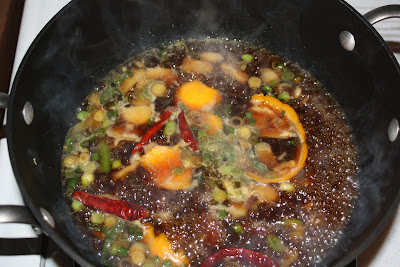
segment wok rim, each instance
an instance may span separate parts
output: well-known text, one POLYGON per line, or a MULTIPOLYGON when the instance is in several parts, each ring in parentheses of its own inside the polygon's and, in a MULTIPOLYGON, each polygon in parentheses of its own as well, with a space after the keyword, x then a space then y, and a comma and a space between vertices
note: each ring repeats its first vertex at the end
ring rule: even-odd
MULTIPOLYGON (((35 50, 36 46, 39 41, 49 28, 53 26, 60 16, 77 3, 80 0, 72 0, 53 16, 40 31, 33 41, 24 55, 19 66, 12 84, 9 97, 9 101, 7 111, 7 122, 5 128, 6 137, 10 160, 15 178, 24 200, 25 204, 39 223, 45 234, 54 240, 56 244, 72 258, 83 266, 90 266, 92 265, 73 248, 69 246, 60 238, 56 232, 43 218, 40 211, 40 207, 34 205, 33 200, 30 196, 24 185, 18 168, 16 163, 18 159, 15 154, 13 147, 14 140, 12 134, 12 125, 14 120, 17 120, 17 115, 21 116, 20 111, 14 109, 14 99, 18 97, 18 86, 25 64, 29 61, 31 53, 35 50)), ((400 201, 400 189, 391 205, 386 211, 383 217, 370 233, 364 241, 345 257, 335 262, 333 266, 343 266, 349 263, 369 247, 372 243, 381 233, 391 219, 398 208, 400 201)), ((371 24, 356 10, 348 3, 343 0, 338 0, 339 3, 343 5, 365 24, 383 46, 387 54, 389 55, 399 77, 400 77, 400 68, 399 63, 383 38, 371 24)), ((399 143, 399 140, 394 141, 399 143)))

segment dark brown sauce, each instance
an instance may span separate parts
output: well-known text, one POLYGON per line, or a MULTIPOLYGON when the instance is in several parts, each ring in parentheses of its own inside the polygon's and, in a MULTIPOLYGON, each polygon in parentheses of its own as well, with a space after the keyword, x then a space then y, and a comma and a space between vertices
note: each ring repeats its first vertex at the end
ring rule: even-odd
MULTIPOLYGON (((141 167, 124 179, 115 181, 106 174, 95 173, 96 178, 89 188, 81 188, 96 195, 109 194, 118 199, 129 201, 146 207, 150 212, 149 218, 143 219, 141 223, 152 222, 156 235, 164 232, 172 242, 175 250, 182 249, 191 261, 191 266, 198 266, 207 256, 224 247, 243 247, 263 253, 278 262, 289 257, 287 253, 272 248, 267 241, 267 234, 274 234, 285 242, 285 246, 298 255, 292 264, 296 266, 308 265, 320 260, 329 248, 335 244, 341 233, 341 229, 348 220, 357 191, 355 176, 357 172, 357 155, 351 131, 346 123, 343 112, 333 98, 308 74, 293 64, 286 65, 301 80, 298 84, 302 89, 302 96, 287 102, 296 111, 305 130, 307 139, 308 155, 304 169, 290 181, 296 189, 292 192, 280 191, 276 202, 251 205, 246 216, 240 219, 224 218, 216 218, 209 208, 209 201, 204 200, 204 192, 209 192, 213 189, 207 181, 210 172, 203 168, 198 169, 199 183, 193 190, 173 191, 158 188, 152 181, 148 171, 141 167), (296 233, 297 228, 283 227, 281 221, 289 218, 296 218, 305 222, 300 233, 296 233), (171 213, 173 218, 163 221, 159 216, 160 212, 171 213), (240 222, 244 231, 240 234, 236 233, 232 226, 240 222)), ((143 57, 146 67, 162 66, 171 68, 180 66, 184 58, 190 53, 195 59, 199 51, 213 51, 234 55, 251 54, 255 59, 247 64, 245 71, 249 76, 259 75, 260 69, 271 66, 273 62, 282 63, 283 59, 259 47, 227 41, 194 40, 185 42, 186 48, 179 46, 173 48, 168 59, 163 61, 159 56, 154 56, 154 51, 145 53, 143 57)), ((257 93, 266 93, 260 89, 253 90, 246 84, 240 83, 217 71, 206 77, 202 75, 182 73, 178 68, 178 83, 168 86, 166 96, 157 98, 155 102, 155 110, 161 112, 172 105, 176 90, 182 83, 195 79, 201 80, 207 86, 220 89, 224 95, 220 106, 231 106, 231 116, 245 117, 251 96, 257 93)), ((275 155, 287 152, 286 160, 292 158, 295 151, 296 138, 273 140, 259 139, 270 143, 275 155)), ((136 142, 122 141, 112 151, 112 157, 120 159, 124 165, 129 163, 130 153, 136 142)), ((180 137, 176 135, 166 139, 160 130, 151 141, 163 145, 176 145, 180 137)), ((90 209, 85 208, 83 212, 74 212, 77 223, 87 229, 90 209)), ((101 253, 104 241, 96 239, 89 230, 87 233, 95 250, 101 253)), ((250 203, 256 203, 257 199, 249 199, 250 203)), ((128 60, 124 65, 131 65, 132 60, 128 60)), ((117 259, 111 256, 110 260, 117 259)), ((75 189, 80 189, 79 184, 75 189)))

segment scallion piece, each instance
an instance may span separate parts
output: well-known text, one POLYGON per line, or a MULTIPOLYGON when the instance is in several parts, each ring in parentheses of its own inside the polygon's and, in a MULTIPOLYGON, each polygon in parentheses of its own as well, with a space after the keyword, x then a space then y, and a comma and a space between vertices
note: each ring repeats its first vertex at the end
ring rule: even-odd
POLYGON ((252 59, 254 59, 252 55, 248 54, 244 54, 243 56, 242 54, 242 58, 241 56, 242 60, 244 60, 246 62, 250 62, 254 60, 252 59))
POLYGON ((81 182, 83 186, 87 186, 93 183, 95 179, 94 174, 92 173, 84 173, 81 177, 81 182))
POLYGON ((213 190, 213 194, 212 196, 214 200, 220 203, 224 202, 226 200, 227 196, 225 191, 220 189, 217 187, 213 190))
POLYGON ((233 134, 234 132, 234 128, 227 126, 226 125, 226 130, 228 134, 233 134))
POLYGON ((265 83, 262 87, 262 91, 263 90, 268 93, 270 93, 274 91, 272 87, 266 84, 265 83))
POLYGON ((76 117, 80 120, 81 120, 81 121, 86 119, 89 114, 90 113, 86 111, 82 111, 78 113, 77 113, 76 117))
POLYGON ((220 210, 222 211, 219 211, 218 216, 221 217, 225 217, 229 214, 224 210, 220 210))
POLYGON ((130 71, 126 71, 124 74, 127 76, 132 77, 133 75, 134 74, 130 71))
POLYGON ((93 161, 98 161, 100 158, 99 153, 95 152, 97 153, 92 153, 91 157, 93 161))
POLYGON ((175 133, 177 129, 177 125, 175 121, 171 120, 172 121, 168 121, 165 126, 163 132, 165 137, 166 136, 171 136, 175 133))
POLYGON ((199 130, 198 133, 198 137, 202 137, 207 136, 207 134, 205 130, 199 130))
POLYGON ((237 223, 233 225, 233 229, 236 233, 241 234, 243 232, 243 228, 242 228, 241 224, 237 223))
POLYGON ((114 160, 112 163, 112 169, 114 169, 119 168, 122 164, 121 160, 114 160))
POLYGON ((84 208, 84 204, 79 201, 75 199, 74 199, 71 204, 71 208, 75 211, 78 212, 76 211, 80 211, 84 208))
POLYGON ((294 74, 292 71, 285 69, 283 69, 283 72, 281 77, 283 81, 288 82, 293 80, 295 75, 294 74))
POLYGON ((287 93, 281 93, 277 95, 277 98, 280 100, 287 101, 291 98, 290 97, 287 93))
POLYGON ((110 248, 110 254, 114 256, 124 257, 128 256, 129 251, 129 247, 121 246, 114 244, 112 244, 110 248))
POLYGON ((163 261, 162 264, 163 266, 167 267, 172 266, 172 265, 170 260, 165 260, 167 261, 163 261))
POLYGON ((98 152, 100 157, 100 166, 99 171, 105 173, 110 172, 111 168, 111 152, 106 142, 102 141, 101 141, 98 146, 97 149, 98 152))
POLYGON ((283 241, 280 238, 273 234, 268 234, 267 237, 267 241, 269 245, 270 245, 272 249, 278 252, 283 252, 286 248, 283 241))
POLYGON ((105 216, 104 213, 99 212, 95 212, 91 215, 90 220, 93 224, 100 224, 104 223, 105 216))
POLYGON ((253 146, 255 146, 258 142, 258 136, 252 134, 248 139, 248 142, 253 146))
POLYGON ((251 112, 245 112, 245 116, 247 119, 251 119, 252 117, 252 116, 251 112))

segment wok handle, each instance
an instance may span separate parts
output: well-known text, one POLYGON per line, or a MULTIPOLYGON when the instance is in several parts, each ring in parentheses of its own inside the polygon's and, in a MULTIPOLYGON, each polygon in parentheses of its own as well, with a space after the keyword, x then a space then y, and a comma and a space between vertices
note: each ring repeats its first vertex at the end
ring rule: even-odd
POLYGON ((44 246, 46 239, 30 211, 26 207, 22 206, 8 205, 2 205, 0 208, 0 224, 5 223, 17 223, 28 224, 32 226, 35 232, 39 236, 36 238, 0 238, 0 256, 25 255, 33 255, 38 254, 43 256, 45 251, 44 246))
POLYGON ((0 108, 7 108, 8 104, 9 95, 5 93, 1 93, 0 91, 0 108))
POLYGON ((364 14, 364 18, 371 24, 374 24, 380 21, 391 18, 400 18, 400 5, 387 5, 385 6, 379 7, 372 10, 364 14))
MULTIPOLYGON (((27 208, 23 206, 7 205, 3 205, 1 206, 0 207, 0 223, 15 223, 30 224, 32 227, 37 228, 40 226, 38 224, 31 213, 27 208)), ((36 233, 36 228, 35 231, 36 233)))

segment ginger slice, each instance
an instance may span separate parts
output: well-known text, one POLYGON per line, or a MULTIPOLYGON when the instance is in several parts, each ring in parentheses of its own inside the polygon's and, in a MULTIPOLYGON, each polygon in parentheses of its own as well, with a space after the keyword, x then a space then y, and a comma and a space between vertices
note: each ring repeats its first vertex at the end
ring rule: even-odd
POLYGON ((203 60, 208 61, 212 63, 217 63, 221 62, 224 58, 222 54, 215 52, 203 52, 199 54, 199 57, 203 60))
POLYGON ((137 89, 143 89, 149 81, 156 80, 163 80, 166 84, 170 84, 178 79, 178 76, 170 69, 157 66, 153 68, 133 68, 130 70, 132 73, 132 77, 127 77, 124 81, 119 88, 122 93, 125 94, 135 87, 137 89))
POLYGON ((120 88, 119 88, 122 93, 125 94, 133 88, 137 83, 143 79, 146 73, 146 70, 142 68, 133 68, 132 70, 131 68, 132 76, 133 77, 127 77, 124 81, 120 86, 120 88))
POLYGON ((232 77, 236 80, 241 83, 245 83, 247 82, 249 78, 247 74, 248 73, 246 73, 240 69, 240 67, 234 64, 226 62, 222 62, 220 65, 221 70, 227 75, 232 77))
POLYGON ((132 164, 127 166, 123 168, 117 172, 113 174, 113 180, 120 180, 125 179, 128 174, 134 172, 140 164, 139 161, 134 161, 132 164))
POLYGON ((201 60, 189 58, 187 58, 182 62, 182 66, 181 64, 180 69, 184 72, 194 73, 206 75, 210 74, 213 70, 213 65, 209 62, 201 60))

